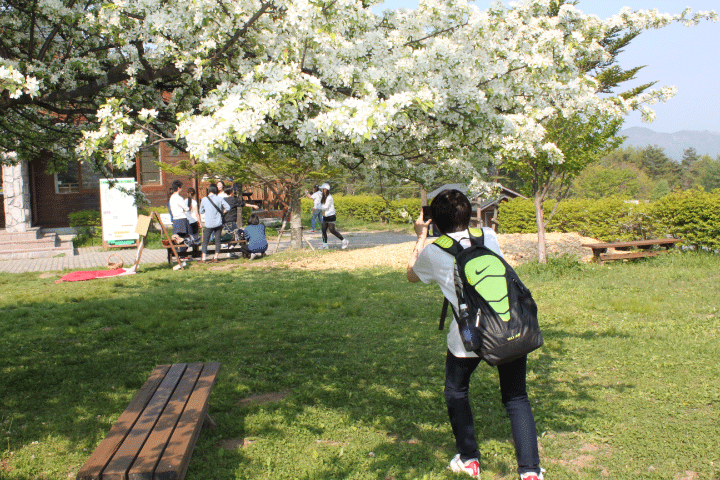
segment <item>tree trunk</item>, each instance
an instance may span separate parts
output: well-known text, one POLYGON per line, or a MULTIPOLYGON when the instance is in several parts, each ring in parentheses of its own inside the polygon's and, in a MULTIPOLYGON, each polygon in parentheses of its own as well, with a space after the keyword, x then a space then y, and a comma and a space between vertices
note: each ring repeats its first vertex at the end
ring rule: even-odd
POLYGON ((300 182, 289 186, 290 202, 290 215, 291 237, 291 248, 302 249, 303 247, 301 212, 301 197, 302 195, 300 182))
POLYGON ((538 238, 538 262, 541 264, 547 264, 546 250, 545 227, 543 209, 543 199, 540 193, 536 193, 534 200, 538 238))
POLYGON ((421 206, 426 206, 427 204, 428 199, 427 198, 427 191, 422 185, 420 188, 420 194, 421 206))

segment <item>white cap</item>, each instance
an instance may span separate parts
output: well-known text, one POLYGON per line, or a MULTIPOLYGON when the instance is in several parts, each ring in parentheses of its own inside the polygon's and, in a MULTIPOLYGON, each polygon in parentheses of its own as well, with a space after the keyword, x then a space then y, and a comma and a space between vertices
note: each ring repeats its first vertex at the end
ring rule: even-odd
POLYGON ((321 190, 324 189, 330 190, 330 185, 327 183, 323 183, 320 187, 321 190))

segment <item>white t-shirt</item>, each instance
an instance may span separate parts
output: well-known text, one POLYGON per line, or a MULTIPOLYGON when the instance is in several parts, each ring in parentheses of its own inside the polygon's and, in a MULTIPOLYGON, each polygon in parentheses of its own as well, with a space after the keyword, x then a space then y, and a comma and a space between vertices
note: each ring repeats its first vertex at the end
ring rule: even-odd
POLYGON ((326 217, 332 216, 336 214, 336 212, 332 195, 328 194, 328 196, 326 199, 324 204, 322 204, 323 216, 326 217))
MULTIPOLYGON (((194 214, 197 214, 199 217, 198 209, 198 205, 196 199, 192 199, 191 203, 191 207, 190 211, 185 212, 185 215, 189 222, 190 223, 197 223, 198 221, 194 214)), ((187 201, 185 201, 185 205, 187 206, 187 201)))
POLYGON ((185 212, 189 210, 186 201, 180 195, 176 192, 171 195, 169 203, 170 212, 174 220, 179 220, 186 217, 185 212))
MULTIPOLYGON (((443 294, 448 300, 453 308, 457 311, 458 305, 454 281, 454 267, 455 261, 454 257, 436 245, 430 243, 421 251, 413 268, 414 273, 419 277, 421 281, 427 284, 434 282, 438 284, 443 294)), ((447 338, 447 347, 454 356, 463 358, 472 357, 477 357, 476 353, 466 351, 463 345, 456 320, 452 317, 447 338)), ((491 228, 483 227, 484 245, 494 252, 502 256, 496 234, 491 228)), ((452 233, 448 235, 458 241, 465 249, 470 245, 468 229, 464 231, 452 233)))
POLYGON ((313 209, 315 210, 319 210, 322 208, 321 201, 322 195, 322 191, 317 191, 312 194, 311 197, 313 201, 313 209))

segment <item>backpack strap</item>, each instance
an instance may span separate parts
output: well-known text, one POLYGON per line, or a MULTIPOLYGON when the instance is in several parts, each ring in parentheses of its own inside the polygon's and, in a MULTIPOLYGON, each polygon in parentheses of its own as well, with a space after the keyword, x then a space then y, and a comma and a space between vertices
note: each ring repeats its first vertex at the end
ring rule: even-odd
MULTIPOLYGON (((441 313, 439 324, 439 329, 441 332, 444 328, 445 320, 447 316, 448 306, 449 308, 449 302, 448 300, 445 296, 442 308, 441 313)), ((454 315, 454 310, 453 313, 454 315)))
MULTIPOLYGON (((432 243, 437 246, 454 257, 458 255, 463 249, 463 248, 458 241, 447 235, 442 235, 432 243)), ((482 229, 472 228, 469 231, 469 238, 472 245, 484 246, 484 235, 482 229)), ((449 305, 450 305, 448 299, 444 298, 439 324, 439 330, 443 331, 449 305)), ((453 315, 456 319, 457 317, 453 308, 453 315)), ((461 294, 457 289, 457 284, 456 286, 456 292, 461 295, 461 294)))
POLYGON ((225 215, 224 214, 216 204, 208 197, 208 201, 214 206, 216 210, 220 213, 221 217, 225 215))

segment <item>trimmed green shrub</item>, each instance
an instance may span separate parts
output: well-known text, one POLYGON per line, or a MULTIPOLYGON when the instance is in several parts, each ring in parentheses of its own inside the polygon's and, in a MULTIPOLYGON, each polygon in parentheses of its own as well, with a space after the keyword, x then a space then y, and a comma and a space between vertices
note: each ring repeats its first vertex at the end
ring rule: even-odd
POLYGON ((101 235, 102 229, 101 216, 99 211, 93 210, 79 210, 81 211, 72 212, 68 214, 69 225, 74 228, 76 232, 75 243, 80 244, 84 244, 101 235))
MULTIPOLYGON (((585 199, 570 199, 562 201, 547 228, 548 232, 574 232, 603 241, 635 240, 670 236, 685 239, 688 245, 715 250, 720 249, 720 190, 710 193, 699 189, 670 193, 653 203, 635 203, 614 198, 593 200, 585 199)), ((528 199, 514 199, 501 204, 498 217, 501 233, 537 233, 533 201, 528 199)), ((546 219, 555 202, 546 202, 543 209, 546 219)))
POLYGON ((686 244, 699 248, 704 248, 712 250, 720 250, 720 190, 716 190, 711 193, 703 190, 689 190, 681 192, 675 192, 667 195, 653 204, 653 214, 657 221, 662 232, 667 235, 684 239, 686 244))
MULTIPOLYGON (((410 198, 394 200, 388 204, 382 197, 378 196, 355 195, 351 196, 335 195, 333 196, 338 217, 343 218, 351 217, 370 222, 393 223, 406 223, 413 222, 420 213, 420 200, 416 198, 410 198)), ((303 213, 309 214, 312 208, 312 200, 304 197, 301 201, 301 209, 303 213)))
MULTIPOLYGON (((652 238, 656 235, 654 218, 650 212, 652 206, 642 203, 638 204, 613 198, 599 200, 583 199, 570 199, 562 201, 546 230, 550 232, 576 232, 581 235, 605 241, 614 241, 635 239, 652 238)), ((533 200, 517 198, 501 204, 498 217, 501 233, 537 233, 533 200)), ((545 202, 543 210, 546 219, 556 202, 545 202)))

